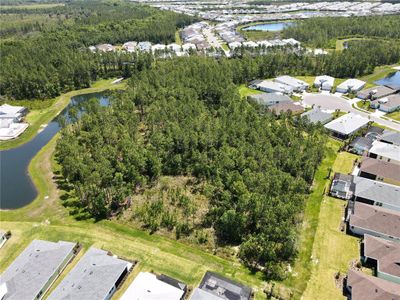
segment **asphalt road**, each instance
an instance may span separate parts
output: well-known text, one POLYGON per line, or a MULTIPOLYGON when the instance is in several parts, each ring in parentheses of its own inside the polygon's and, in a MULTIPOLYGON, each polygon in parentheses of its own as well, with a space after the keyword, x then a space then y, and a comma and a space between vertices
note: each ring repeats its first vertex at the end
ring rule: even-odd
POLYGON ((391 121, 385 120, 381 118, 362 111, 359 111, 351 106, 352 101, 350 101, 335 95, 319 94, 305 94, 302 101, 304 105, 310 106, 314 105, 324 110, 331 110, 333 111, 337 109, 344 112, 351 112, 369 118, 370 120, 379 124, 395 130, 400 131, 400 124, 395 123, 391 121))

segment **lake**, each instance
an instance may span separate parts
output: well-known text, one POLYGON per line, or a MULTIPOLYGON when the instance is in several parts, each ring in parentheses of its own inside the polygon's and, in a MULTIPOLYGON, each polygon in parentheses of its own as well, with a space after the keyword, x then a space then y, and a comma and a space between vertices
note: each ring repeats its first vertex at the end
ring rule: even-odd
POLYGON ((253 25, 248 27, 243 28, 242 30, 249 31, 247 30, 264 31, 268 31, 272 32, 279 31, 283 30, 285 27, 293 26, 294 22, 280 22, 276 23, 269 23, 253 25))
POLYGON ((381 85, 385 85, 391 87, 395 89, 400 89, 400 71, 396 71, 398 72, 394 72, 381 79, 377 81, 375 81, 376 84, 381 85))
MULTIPOLYGON (((37 197, 37 191, 28 173, 28 166, 33 157, 48 143, 61 128, 56 118, 52 121, 38 134, 29 142, 16 148, 0 151, 0 209, 14 209, 22 207, 32 202, 37 197)), ((68 119, 68 113, 71 107, 79 107, 80 104, 90 99, 95 98, 99 99, 101 105, 105 106, 109 104, 109 97, 104 93, 91 93, 72 97, 70 103, 60 114, 68 119)))

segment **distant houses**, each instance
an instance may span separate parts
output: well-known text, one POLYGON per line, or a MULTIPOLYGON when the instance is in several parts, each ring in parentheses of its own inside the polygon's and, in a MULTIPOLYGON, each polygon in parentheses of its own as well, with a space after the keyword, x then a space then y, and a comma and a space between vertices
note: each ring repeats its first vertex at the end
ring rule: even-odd
POLYGON ((348 138, 362 128, 366 127, 369 123, 369 119, 353 113, 349 113, 338 118, 324 125, 325 128, 332 132, 333 136, 342 139, 346 139, 348 138))
POLYGON ((377 86, 366 89, 362 90, 357 93, 357 97, 361 99, 370 100, 378 99, 384 97, 388 96, 397 92, 393 89, 389 87, 383 86, 377 86))
POLYGON ((0 275, 0 290, 4 293, 1 298, 4 300, 31 300, 41 299, 46 292, 50 287, 66 266, 74 257, 77 244, 75 243, 61 241, 57 242, 53 242, 38 240, 34 240, 11 264, 4 273, 0 275))
POLYGON ((207 271, 200 284, 198 288, 195 289, 191 297, 191 300, 248 300, 252 297, 252 292, 251 288, 243 285, 234 281, 212 272, 207 271))
POLYGON ((319 76, 316 76, 315 80, 314 81, 314 86, 321 89, 321 90, 330 91, 331 91, 334 85, 335 78, 327 75, 323 75, 319 76))
POLYGON ((389 240, 400 241, 400 212, 366 204, 359 202, 349 202, 349 205, 347 213, 347 218, 349 226, 348 229, 354 234, 360 236, 364 236, 366 233, 374 236, 383 238, 389 240))
POLYGON ((257 94, 251 95, 247 98, 251 101, 253 101, 258 104, 269 107, 269 106, 282 103, 289 103, 294 101, 291 98, 286 95, 279 94, 273 93, 260 93, 262 94, 257 94))
POLYGON ((29 124, 21 122, 28 111, 25 107, 19 106, 14 106, 6 104, 0 105, 0 140, 7 140, 15 138, 25 131, 29 124))
POLYGON ((151 273, 145 272, 140 272, 128 288, 120 299, 121 300, 154 300, 158 299, 173 300, 183 300, 185 296, 187 290, 187 286, 185 284, 165 275, 156 275, 151 273))
POLYGON ((286 85, 291 87, 294 91, 299 92, 305 91, 309 86, 309 84, 303 81, 293 77, 286 75, 282 76, 280 76, 274 79, 275 82, 286 85))
POLYGON ((258 81, 253 81, 250 86, 252 88, 258 89, 265 92, 270 93, 276 93, 289 94, 293 93, 293 88, 287 85, 270 80, 256 80, 258 81))
POLYGON ((356 79, 348 79, 337 86, 336 91, 340 93, 347 93, 352 92, 352 93, 360 91, 365 86, 366 82, 356 79))
POLYGON ((132 263, 116 257, 106 251, 94 248, 90 248, 79 261, 75 267, 71 270, 63 280, 51 294, 48 298, 49 300, 70 299, 101 300, 109 300, 113 294, 130 271, 133 265, 132 263))

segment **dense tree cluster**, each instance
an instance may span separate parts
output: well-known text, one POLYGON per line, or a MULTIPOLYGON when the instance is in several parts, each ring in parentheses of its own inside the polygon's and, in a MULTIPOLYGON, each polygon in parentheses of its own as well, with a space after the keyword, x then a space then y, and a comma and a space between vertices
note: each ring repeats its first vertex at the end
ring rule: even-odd
POLYGON ((282 33, 285 38, 294 38, 305 43, 310 46, 316 47, 335 48, 336 39, 341 38, 353 37, 357 36, 366 38, 369 37, 393 39, 400 39, 400 15, 394 15, 392 16, 350 17, 352 18, 342 17, 310 18, 299 22, 294 26, 290 26, 285 28, 282 33))
POLYGON ((102 77, 106 77, 118 75, 129 75, 137 69, 140 69, 151 63, 152 58, 147 54, 139 56, 135 54, 110 53, 94 54, 89 51, 87 46, 99 43, 122 43, 130 40, 160 42, 174 42, 176 29, 194 20, 193 18, 169 12, 163 12, 147 7, 119 2, 78 1, 70 3, 63 7, 56 7, 49 10, 70 11, 75 20, 72 24, 63 21, 60 26, 49 26, 38 36, 28 37, 17 40, 8 40, 1 42, 0 73, 0 94, 15 99, 40 99, 54 97, 65 91, 89 86, 92 81, 102 77))
MULTIPOLYGON (((57 159, 61 163, 63 175, 74 188, 82 206, 97 217, 105 217, 118 208, 125 199, 140 189, 155 181, 162 175, 190 175, 205 183, 203 192, 211 202, 203 224, 214 228, 219 241, 240 246, 240 256, 246 265, 264 270, 267 275, 280 276, 284 263, 291 260, 295 252, 296 232, 305 198, 317 167, 323 155, 324 136, 321 128, 302 124, 294 126, 294 119, 289 115, 278 119, 241 99, 233 82, 234 73, 231 68, 230 61, 191 57, 159 62, 153 67, 133 77, 128 91, 115 97, 109 107, 100 108, 92 103, 87 109, 90 113, 86 114, 77 122, 65 128, 57 146, 57 159)), ((163 203, 156 202, 152 207, 143 210, 139 216, 150 226, 160 224, 162 213, 153 214, 151 210, 164 210, 163 203)))

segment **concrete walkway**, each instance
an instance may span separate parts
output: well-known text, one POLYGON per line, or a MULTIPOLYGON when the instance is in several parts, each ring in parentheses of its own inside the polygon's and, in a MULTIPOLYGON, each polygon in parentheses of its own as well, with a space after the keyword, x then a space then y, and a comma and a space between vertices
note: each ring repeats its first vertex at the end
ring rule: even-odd
POLYGON ((400 132, 400 124, 398 124, 389 120, 382 119, 379 115, 369 113, 358 110, 352 107, 352 103, 356 102, 359 100, 347 100, 337 95, 315 94, 311 94, 307 93, 303 95, 303 99, 302 101, 303 105, 310 106, 315 105, 315 106, 325 110, 336 111, 334 110, 338 109, 343 112, 351 112, 369 118, 370 120, 379 124, 395 130, 400 132))

